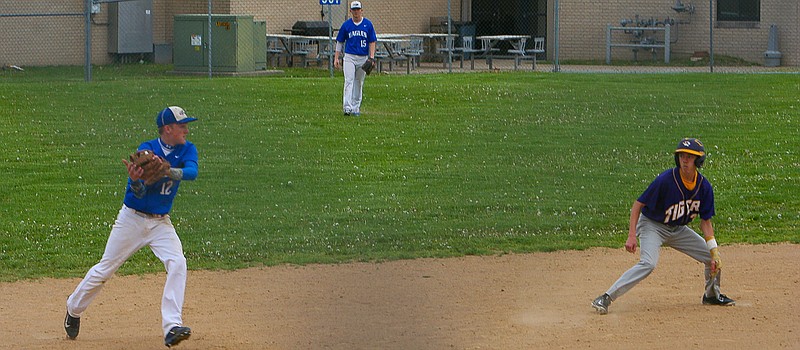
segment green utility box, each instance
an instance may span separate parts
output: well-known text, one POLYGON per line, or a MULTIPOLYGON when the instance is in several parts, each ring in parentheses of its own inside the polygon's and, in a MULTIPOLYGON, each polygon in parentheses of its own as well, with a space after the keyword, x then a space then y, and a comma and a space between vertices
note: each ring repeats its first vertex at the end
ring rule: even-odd
POLYGON ((253 34, 254 41, 253 48, 254 46, 254 52, 255 70, 267 70, 267 48, 266 33, 267 33, 265 21, 254 21, 254 36, 253 34))
POLYGON ((252 15, 236 15, 212 14, 210 23, 211 29, 211 44, 209 48, 209 14, 185 14, 174 16, 173 38, 173 59, 175 71, 194 71, 203 72, 208 70, 209 62, 209 49, 211 53, 211 70, 217 72, 251 72, 266 66, 266 22, 254 22, 252 15))

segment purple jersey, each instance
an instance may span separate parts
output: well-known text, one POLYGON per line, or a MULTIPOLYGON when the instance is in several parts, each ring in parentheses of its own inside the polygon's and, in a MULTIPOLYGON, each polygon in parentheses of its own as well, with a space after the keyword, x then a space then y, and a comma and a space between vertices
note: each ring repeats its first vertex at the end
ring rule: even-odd
POLYGON ((641 213, 650 219, 671 226, 686 225, 699 215, 701 219, 708 220, 715 214, 713 189, 707 179, 698 172, 695 188, 692 192, 686 188, 681 179, 678 168, 672 168, 661 173, 638 198, 638 202, 645 203, 641 213))
POLYGON ((363 17, 361 23, 357 25, 350 19, 346 20, 339 29, 336 40, 344 43, 344 52, 347 54, 363 56, 369 55, 369 43, 376 42, 377 38, 372 22, 363 17))

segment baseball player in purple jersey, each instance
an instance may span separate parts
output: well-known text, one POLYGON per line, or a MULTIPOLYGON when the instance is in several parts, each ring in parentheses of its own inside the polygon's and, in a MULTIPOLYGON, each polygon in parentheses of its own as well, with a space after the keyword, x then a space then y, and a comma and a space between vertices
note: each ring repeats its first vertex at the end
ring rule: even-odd
POLYGON ((107 241, 105 250, 99 263, 92 267, 67 300, 67 312, 64 326, 69 339, 75 339, 79 332, 81 316, 101 290, 104 284, 131 255, 148 245, 152 251, 164 264, 167 274, 161 304, 163 333, 166 347, 172 347, 191 335, 191 329, 182 325, 182 311, 187 273, 187 266, 180 240, 170 219, 169 212, 182 180, 194 180, 198 175, 198 153, 195 145, 185 139, 189 132, 188 123, 197 120, 186 115, 182 108, 173 106, 164 109, 155 117, 160 137, 141 144, 137 150, 151 150, 170 163, 169 175, 148 186, 142 181, 143 169, 133 163, 124 160, 129 176, 123 203, 107 241))
POLYGON ((340 54, 344 49, 344 56, 342 66, 345 79, 343 97, 343 103, 344 115, 350 115, 359 116, 362 99, 362 90, 366 72, 360 68, 368 58, 374 59, 377 39, 376 32, 371 21, 363 17, 361 1, 353 1, 350 5, 352 18, 345 21, 339 29, 336 40, 337 42, 334 57, 334 64, 337 69, 340 65, 339 60, 340 54))
POLYGON ((636 252, 637 238, 641 246, 640 261, 621 276, 607 291, 591 303, 599 314, 606 314, 612 301, 617 299, 647 277, 657 266, 661 245, 667 245, 689 256, 705 265, 705 292, 702 298, 702 304, 719 305, 734 305, 735 301, 720 293, 720 281, 722 264, 714 234, 711 218, 715 213, 713 189, 708 180, 697 171, 702 166, 706 157, 703 144, 695 138, 685 138, 680 141, 674 153, 676 167, 665 171, 659 175, 639 197, 632 206, 630 217, 629 235, 625 245, 626 250, 631 253, 636 252), (700 216, 700 227, 703 237, 687 226, 696 216, 700 216))

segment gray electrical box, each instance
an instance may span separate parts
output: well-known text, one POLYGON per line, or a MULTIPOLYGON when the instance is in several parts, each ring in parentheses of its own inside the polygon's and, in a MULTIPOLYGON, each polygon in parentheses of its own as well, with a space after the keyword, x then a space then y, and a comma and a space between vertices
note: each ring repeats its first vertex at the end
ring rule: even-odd
POLYGON ((109 25, 108 30, 109 37, 108 48, 109 53, 125 54, 132 53, 153 53, 152 0, 139 0, 135 1, 112 2, 108 4, 109 13, 108 18, 109 25))

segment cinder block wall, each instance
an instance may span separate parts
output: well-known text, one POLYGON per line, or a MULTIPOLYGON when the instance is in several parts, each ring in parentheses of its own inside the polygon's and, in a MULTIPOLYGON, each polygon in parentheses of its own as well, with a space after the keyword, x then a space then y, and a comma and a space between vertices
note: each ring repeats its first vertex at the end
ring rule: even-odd
MULTIPOLYGON (((707 1, 683 0, 687 4, 694 4, 696 8, 693 15, 672 11, 673 0, 608 0, 601 2, 578 0, 560 0, 560 59, 582 59, 603 60, 605 56, 605 33, 607 24, 618 25, 621 19, 651 18, 662 20, 668 17, 681 21, 673 31, 673 38, 677 35, 677 41, 672 48, 673 56, 687 56, 696 51, 709 51, 709 10, 707 1)), ((35 65, 82 65, 84 61, 84 18, 80 16, 63 17, 11 17, 3 19, 4 31, 0 33, 0 64, 35 65)), ((800 17, 800 3, 796 0, 761 0, 761 20, 755 28, 728 28, 718 25, 714 28, 714 54, 735 56, 763 65, 763 53, 767 48, 770 24, 777 24, 779 35, 779 50, 783 55, 781 63, 786 66, 800 66, 800 26, 796 23, 800 17)), ((447 0, 400 0, 394 1, 364 0, 364 15, 372 20, 380 33, 429 32, 430 17, 447 16, 447 0)), ((322 20, 323 7, 314 2, 302 4, 291 0, 213 0, 212 12, 222 14, 248 14, 267 23, 267 32, 283 33, 299 20, 322 20)), ((170 45, 173 41, 173 19, 175 14, 207 13, 207 0, 153 0, 153 37, 155 45, 170 45)), ((83 0, 0 1, 0 13, 83 13, 83 0)), ((114 57, 107 53, 108 34, 107 30, 108 4, 102 4, 100 13, 92 17, 92 63, 97 64, 110 63, 114 57)), ((334 27, 338 27, 347 14, 347 0, 342 5, 332 6, 334 27)), ((548 48, 554 48, 552 0, 548 5, 548 48)), ((631 59, 633 55, 630 49, 614 48, 612 60, 631 59)), ((451 1, 451 13, 457 21, 461 12, 460 1, 451 1)), ((640 52, 639 59, 652 59, 648 53, 640 52)), ((552 59, 553 49, 548 49, 548 58, 552 59)))
MULTIPOLYGON (((447 0, 418 1, 414 0, 384 1, 380 0, 362 0, 364 16, 372 21, 379 33, 406 33, 429 32, 430 17, 447 15, 447 0)), ((284 29, 290 29, 296 21, 327 21, 328 8, 316 4, 312 1, 300 6, 296 1, 286 0, 275 0, 266 2, 262 0, 232 0, 231 11, 238 14, 253 14, 256 20, 265 20, 267 24, 267 32, 272 33, 285 33, 284 29)), ((334 28, 338 28, 349 11, 348 0, 343 0, 341 5, 331 6, 331 17, 334 28)), ((461 12, 457 4, 452 4, 451 12, 455 18, 461 12)))
MULTIPOLYGON (((84 12, 83 1, 79 0, 61 1, 54 0, 44 1, 14 0, 10 1, 0 1, 0 13, 9 14, 77 14, 72 16, 30 17, 6 17, 1 20, 3 29, 0 33, 0 65, 17 65, 21 66, 32 65, 42 66, 47 65, 82 65, 84 61, 84 50, 85 44, 84 29, 85 18, 78 15, 84 12)), ((104 29, 103 33, 93 33, 92 37, 93 45, 93 56, 105 53, 107 46, 107 36, 104 29)))
MULTIPOLYGON (((636 14, 642 19, 654 18, 662 21, 668 17, 680 22, 672 32, 673 38, 677 35, 677 42, 672 45, 672 55, 677 56, 688 56, 697 51, 709 51, 709 7, 707 2, 683 0, 684 4, 695 4, 695 10, 693 14, 675 12, 671 8, 676 2, 669 0, 650 0, 642 1, 620 0, 611 0, 600 2, 588 2, 581 0, 560 0, 560 59, 587 59, 596 60, 605 58, 606 42, 606 25, 611 24, 618 27, 621 19, 635 19, 636 14)), ((770 24, 777 24, 779 31, 779 50, 783 54, 782 65, 800 66, 800 26, 796 25, 800 14, 800 6, 796 0, 761 0, 761 20, 755 28, 728 28, 717 23, 713 29, 714 51, 715 55, 723 55, 734 56, 763 65, 763 53, 767 48, 770 24)), ((622 59, 629 60, 634 57, 630 48, 612 48, 612 60, 622 59)), ((639 51, 639 60, 653 58, 649 54, 639 51)), ((663 60, 663 51, 657 56, 663 60)), ((551 46, 553 38, 549 38, 551 46)))
POLYGON ((779 50, 783 55, 781 65, 800 66, 800 24, 798 24, 800 13, 800 5, 799 1, 773 0, 761 0, 761 20, 757 28, 714 28, 714 41, 715 53, 740 57, 747 60, 763 64, 763 52, 767 49, 770 25, 774 24, 778 27, 779 50))

